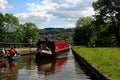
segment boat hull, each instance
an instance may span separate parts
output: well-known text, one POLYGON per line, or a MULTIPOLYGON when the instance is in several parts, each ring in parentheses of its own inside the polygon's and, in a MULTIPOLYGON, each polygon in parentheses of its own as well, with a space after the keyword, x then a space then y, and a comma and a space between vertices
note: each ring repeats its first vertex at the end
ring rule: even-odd
POLYGON ((63 49, 51 54, 49 54, 38 52, 36 54, 36 60, 43 59, 45 59, 56 58, 62 55, 66 55, 66 52, 69 51, 69 48, 65 48, 67 49, 63 49))
POLYGON ((52 54, 41 53, 43 52, 38 52, 36 53, 36 57, 37 61, 39 59, 44 59, 47 58, 45 59, 53 58, 56 56, 52 54))

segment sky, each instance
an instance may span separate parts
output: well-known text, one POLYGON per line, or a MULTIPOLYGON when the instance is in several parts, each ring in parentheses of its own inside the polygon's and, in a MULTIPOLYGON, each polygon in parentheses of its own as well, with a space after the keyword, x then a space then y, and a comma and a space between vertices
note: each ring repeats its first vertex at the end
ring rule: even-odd
POLYGON ((4 13, 3 14, 7 13, 11 13, 18 18, 21 24, 23 24, 27 22, 32 22, 36 24, 38 28, 42 29, 45 28, 74 28, 77 20, 81 17, 92 16, 94 13, 94 11, 92 7, 92 2, 97 1, 95 0, 0 0, 0 12, 4 13))

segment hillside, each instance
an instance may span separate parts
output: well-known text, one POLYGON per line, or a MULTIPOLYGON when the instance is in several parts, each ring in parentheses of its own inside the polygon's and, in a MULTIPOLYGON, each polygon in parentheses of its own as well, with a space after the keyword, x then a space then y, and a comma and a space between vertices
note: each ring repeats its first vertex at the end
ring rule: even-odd
POLYGON ((41 29, 40 32, 41 37, 42 36, 46 36, 50 38, 55 38, 60 40, 64 40, 65 38, 68 42, 72 42, 73 32, 74 34, 74 28, 70 28, 66 29, 62 28, 44 28, 46 29, 41 29))

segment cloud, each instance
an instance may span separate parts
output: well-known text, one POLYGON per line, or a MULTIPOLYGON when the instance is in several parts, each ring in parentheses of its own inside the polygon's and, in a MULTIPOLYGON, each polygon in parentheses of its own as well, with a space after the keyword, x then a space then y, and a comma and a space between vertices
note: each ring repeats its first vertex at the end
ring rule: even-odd
POLYGON ((46 27, 46 28, 50 27, 48 28, 75 28, 75 24, 62 24, 64 25, 59 25, 47 26, 46 27))
POLYGON ((1 10, 10 9, 12 8, 12 5, 8 4, 7 0, 0 0, 0 8, 1 10))
POLYGON ((7 2, 6 0, 0 0, 0 9, 4 9, 3 10, 6 8, 7 2))
POLYGON ((75 24, 64 24, 66 25, 61 25, 62 28, 74 28, 75 26, 75 24))
POLYGON ((57 0, 45 0, 43 1, 42 2, 37 4, 35 3, 29 3, 27 4, 28 8, 29 11, 32 12, 41 12, 52 15, 57 17, 62 18, 62 19, 67 21, 68 19, 68 21, 72 20, 72 21, 76 19, 72 19, 78 17, 78 11, 77 13, 78 9, 76 11, 76 6, 80 4, 78 3, 82 2, 79 0, 73 1, 75 0, 63 0, 65 1, 57 0))
POLYGON ((37 12, 31 13, 33 12, 29 13, 23 13, 15 14, 15 16, 19 18, 19 19, 22 23, 29 22, 37 23, 38 25, 42 24, 46 22, 48 22, 53 18, 55 17, 52 15, 41 12, 37 12))
POLYGON ((55 10, 58 5, 55 3, 50 3, 43 1, 42 2, 38 4, 34 3, 27 3, 26 5, 28 6, 28 10, 31 12, 47 12, 53 10, 51 11, 55 10))
POLYGON ((90 0, 63 0, 65 1, 57 0, 51 0, 52 3, 55 3, 59 5, 59 7, 58 7, 53 11, 48 11, 48 13, 53 14, 53 15, 63 19, 63 20, 74 21, 72 20, 76 21, 79 17, 88 16, 92 16, 90 15, 94 14, 94 12, 92 8, 92 1, 90 0))
MULTIPOLYGON (((39 3, 28 3, 26 4, 27 6, 28 11, 25 13, 14 14, 20 19, 21 22, 26 22, 30 21, 35 23, 39 25, 45 23, 46 23, 50 21, 55 18, 59 18, 63 20, 64 23, 64 21, 71 22, 76 22, 76 21, 79 17, 90 16, 94 14, 94 12, 92 8, 92 2, 97 0, 43 0, 39 3)), ((73 23, 72 27, 74 25, 73 23)), ((68 24, 67 25, 68 27, 68 24)), ((65 28, 65 25, 64 26, 65 28)))
POLYGON ((28 7, 28 12, 27 13, 23 13, 15 14, 15 16, 19 18, 22 23, 29 22, 27 21, 32 22, 33 22, 39 25, 42 24, 46 23, 50 21, 55 18, 55 16, 51 14, 47 13, 47 12, 56 9, 54 7, 58 6, 55 4, 47 3, 47 0, 46 0, 44 1, 43 1, 39 4, 32 3, 28 3, 26 4, 28 7))
POLYGON ((68 19, 68 21, 72 20, 71 21, 75 20, 79 17, 85 16, 89 16, 93 14, 94 13, 92 8, 91 7, 92 1, 94 0, 63 0, 65 1, 59 0, 44 0, 40 3, 35 4, 37 3, 28 3, 27 6, 28 6, 28 10, 31 12, 41 12, 45 13, 46 11, 46 14, 52 15, 57 17, 62 18, 62 19, 67 21, 68 19))

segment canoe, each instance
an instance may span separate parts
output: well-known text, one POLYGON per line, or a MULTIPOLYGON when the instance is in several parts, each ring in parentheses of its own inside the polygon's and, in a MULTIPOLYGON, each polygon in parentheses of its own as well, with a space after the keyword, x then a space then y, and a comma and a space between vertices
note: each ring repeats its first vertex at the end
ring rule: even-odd
POLYGON ((17 61, 20 57, 20 55, 12 56, 13 55, 9 56, 9 60, 12 61, 17 61))

